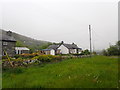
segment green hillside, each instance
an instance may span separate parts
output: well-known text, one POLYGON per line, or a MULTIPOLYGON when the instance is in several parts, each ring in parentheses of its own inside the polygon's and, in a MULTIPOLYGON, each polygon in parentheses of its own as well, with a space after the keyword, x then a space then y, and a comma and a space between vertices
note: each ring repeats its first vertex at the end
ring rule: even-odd
POLYGON ((64 61, 57 63, 41 65, 38 65, 32 66, 28 68, 18 68, 6 69, 6 71, 3 70, 2 78, 2 82, 3 88, 117 88, 118 82, 118 67, 117 58, 108 57, 102 56, 95 56, 91 58, 80 58, 64 60, 64 61))
MULTIPOLYGON (((29 37, 24 36, 13 32, 12 35, 16 40, 17 41, 16 46, 26 46, 34 51, 39 49, 46 48, 50 43, 51 45, 51 42, 38 40, 33 39, 29 37)), ((0 29, 1 30, 0 33, 2 30, 2 34, 5 34, 6 32, 7 31, 3 30, 0 29)))

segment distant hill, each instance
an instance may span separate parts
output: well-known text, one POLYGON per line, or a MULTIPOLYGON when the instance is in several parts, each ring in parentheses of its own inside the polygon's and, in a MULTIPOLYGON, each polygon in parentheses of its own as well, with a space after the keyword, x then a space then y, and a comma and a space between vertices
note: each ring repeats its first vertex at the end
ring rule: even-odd
MULTIPOLYGON (((15 39, 17 41, 16 46, 25 46, 29 48, 33 51, 35 51, 41 49, 47 48, 50 44, 53 44, 51 42, 39 40, 36 40, 29 37, 27 37, 23 35, 18 34, 14 32, 12 32, 12 35, 15 39)), ((0 29, 0 34, 2 30, 2 34, 6 34, 7 31, 0 29)))

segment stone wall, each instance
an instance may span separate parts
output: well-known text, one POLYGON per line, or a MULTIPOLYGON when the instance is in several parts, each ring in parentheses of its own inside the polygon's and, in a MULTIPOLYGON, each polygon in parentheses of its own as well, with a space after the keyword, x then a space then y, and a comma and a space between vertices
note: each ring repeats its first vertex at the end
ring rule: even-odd
POLYGON ((4 56, 5 55, 4 50, 6 51, 9 56, 14 56, 15 54, 15 46, 16 42, 5 41, 2 41, 2 55, 4 56), (5 42, 6 44, 3 43, 5 42))

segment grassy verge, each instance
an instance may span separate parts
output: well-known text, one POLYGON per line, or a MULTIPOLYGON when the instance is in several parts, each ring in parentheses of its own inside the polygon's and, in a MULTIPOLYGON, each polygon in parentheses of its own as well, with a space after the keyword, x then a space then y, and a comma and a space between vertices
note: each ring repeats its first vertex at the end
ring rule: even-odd
POLYGON ((94 56, 96 57, 88 58, 81 58, 64 60, 64 61, 58 63, 33 66, 28 68, 19 68, 3 71, 3 88, 115 88, 117 87, 118 75, 118 69, 117 58, 111 58, 103 56, 94 56))

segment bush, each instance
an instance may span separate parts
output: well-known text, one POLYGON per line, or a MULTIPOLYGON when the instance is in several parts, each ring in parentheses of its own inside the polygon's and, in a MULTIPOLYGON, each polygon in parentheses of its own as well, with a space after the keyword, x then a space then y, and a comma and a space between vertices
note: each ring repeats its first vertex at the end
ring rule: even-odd
POLYGON ((120 55, 120 41, 119 41, 115 44, 117 45, 111 45, 110 47, 103 51, 103 55, 110 56, 116 56, 120 55))
POLYGON ((55 56, 55 59, 54 60, 60 61, 64 59, 69 59, 71 57, 69 56, 55 56))
POLYGON ((80 54, 72 54, 75 56, 80 56, 80 54))
POLYGON ((32 58, 39 55, 36 54, 38 53, 33 53, 31 54, 23 54, 13 56, 17 59, 19 58, 24 59, 32 58))
POLYGON ((2 59, 7 59, 7 56, 2 56, 2 59))
POLYGON ((119 50, 117 46, 111 46, 107 49, 108 53, 109 56, 115 55, 118 55, 119 50))
POLYGON ((103 55, 108 56, 108 54, 107 50, 104 50, 102 51, 103 55))
POLYGON ((83 51, 82 51, 80 55, 90 55, 90 51, 87 49, 83 51))
POLYGON ((24 59, 20 57, 18 58, 13 60, 12 58, 12 61, 23 61, 24 59))
POLYGON ((16 59, 20 57, 20 55, 16 55, 14 56, 16 59))
POLYGON ((51 62, 49 61, 53 59, 51 58, 47 55, 39 55, 41 56, 37 56, 31 59, 36 59, 42 62, 51 62))
POLYGON ((61 57, 59 56, 47 55, 39 55, 41 56, 36 56, 31 59, 34 60, 36 59, 42 62, 49 62, 53 60, 61 60, 61 57))

